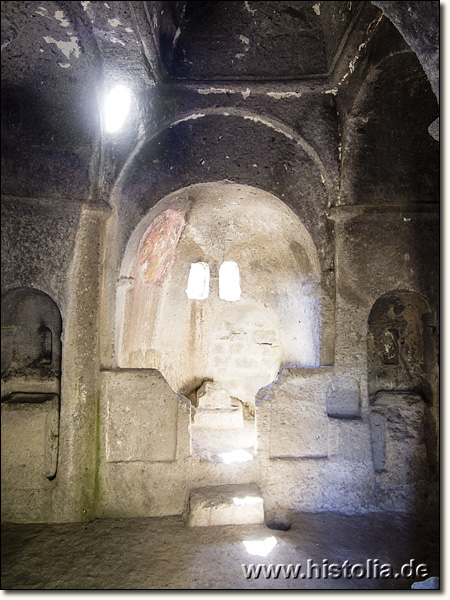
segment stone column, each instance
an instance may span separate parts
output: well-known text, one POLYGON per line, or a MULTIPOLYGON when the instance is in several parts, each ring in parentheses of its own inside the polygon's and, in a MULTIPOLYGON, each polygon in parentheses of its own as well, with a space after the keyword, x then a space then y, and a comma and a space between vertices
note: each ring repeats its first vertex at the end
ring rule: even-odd
POLYGON ((53 498, 53 512, 55 521, 77 521, 87 519, 95 515, 95 506, 99 481, 97 460, 98 448, 99 375, 98 334, 101 255, 104 223, 109 212, 95 204, 84 204, 76 239, 76 245, 70 274, 68 291, 69 303, 68 317, 63 325, 61 412, 59 459, 56 487, 53 498))

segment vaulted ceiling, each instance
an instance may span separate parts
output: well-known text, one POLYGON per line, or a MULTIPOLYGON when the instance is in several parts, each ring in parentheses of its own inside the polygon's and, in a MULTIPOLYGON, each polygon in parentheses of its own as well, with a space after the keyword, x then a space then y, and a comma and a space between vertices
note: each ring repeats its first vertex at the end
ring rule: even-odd
POLYGON ((103 152, 100 107, 104 93, 114 82, 128 83, 135 93, 134 113, 138 129, 149 126, 148 111, 153 110, 157 116, 168 110, 169 103, 158 99, 157 86, 171 86, 172 103, 181 98, 183 84, 212 82, 260 83, 327 82, 335 86, 343 56, 348 68, 352 56, 367 40, 376 15, 384 11, 402 34, 397 45, 415 51, 437 95, 438 2, 371 2, 244 1, 184 2, 82 1, 2 2, 2 160, 4 193, 27 196, 52 196, 85 200, 95 197, 99 181, 99 155, 103 152))

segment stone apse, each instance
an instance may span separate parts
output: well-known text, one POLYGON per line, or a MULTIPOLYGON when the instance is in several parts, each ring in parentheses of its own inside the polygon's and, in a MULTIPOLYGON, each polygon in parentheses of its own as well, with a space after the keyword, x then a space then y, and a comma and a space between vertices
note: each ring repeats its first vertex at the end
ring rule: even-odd
POLYGON ((439 160, 435 22, 428 14, 433 3, 262 2, 48 3, 30 19, 13 5, 8 11, 11 41, 4 48, 2 226, 2 519, 10 522, 67 522, 97 518, 185 515, 191 524, 205 524, 205 516, 191 509, 204 498, 199 490, 248 490, 247 497, 262 499, 258 518, 281 522, 297 511, 436 511, 439 479, 439 160), (121 130, 109 131, 101 109, 106 92, 116 82, 130 89, 129 113, 121 130), (38 84, 45 75, 50 83, 45 89, 38 84), (25 37, 13 37, 23 24, 25 37), (72 31, 64 46, 57 40, 72 31))

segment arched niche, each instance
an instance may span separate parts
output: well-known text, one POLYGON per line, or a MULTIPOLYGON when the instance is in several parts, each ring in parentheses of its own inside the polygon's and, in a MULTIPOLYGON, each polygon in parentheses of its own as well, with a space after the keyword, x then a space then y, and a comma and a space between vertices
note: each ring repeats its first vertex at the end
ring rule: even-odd
POLYGON ((373 402, 378 392, 409 392, 421 395, 424 400, 431 401, 430 392, 429 370, 428 365, 433 364, 431 332, 430 324, 431 315, 428 303, 421 295, 410 291, 394 291, 383 294, 374 304, 369 315, 368 326, 368 387, 369 397, 373 402))
MULTIPOLYGON (((151 137, 142 138, 133 154, 124 166, 111 193, 111 206, 117 209, 118 231, 114 243, 121 256, 132 233, 138 225, 154 207, 157 201, 184 187, 206 182, 226 181, 254 187, 272 194, 291 208, 307 226, 319 252, 329 259, 333 254, 333 228, 326 215, 326 210, 334 198, 338 173, 329 173, 316 150, 297 131, 278 119, 254 112, 248 109, 225 106, 216 106, 182 113, 175 121, 167 122, 151 137), (240 151, 244 140, 245 154, 240 151)), ((324 126, 329 136, 329 127, 320 121, 315 124, 319 132, 324 126)))
POLYGON ((28 382, 36 381, 38 387, 45 381, 56 383, 60 381, 61 361, 61 338, 62 322, 60 312, 55 302, 46 294, 39 290, 27 288, 17 288, 8 291, 2 297, 2 314, 1 319, 2 341, 2 352, 1 373, 3 382, 9 381, 19 378, 27 378, 28 382))
POLYGON ((257 390, 274 380, 282 366, 314 367, 320 364, 322 294, 319 261, 314 243, 300 219, 281 201, 271 194, 250 186, 219 182, 193 185, 172 194, 160 201, 142 220, 131 236, 122 263, 116 306, 116 351, 118 366, 124 368, 158 368, 177 393, 189 394, 207 380, 217 382, 234 397, 252 406, 257 390), (227 261, 236 263, 239 270, 241 294, 236 302, 219 298, 219 274, 221 266, 227 261), (209 269, 209 295, 203 300, 189 299, 186 292, 191 265, 195 263, 205 263, 209 269))
POLYGON ((61 339, 62 321, 58 306, 48 295, 39 290, 27 288, 15 288, 2 295, 1 333, 2 337, 1 389, 2 437, 1 459, 2 463, 2 489, 4 510, 8 518, 23 520, 45 520, 51 509, 51 481, 55 478, 57 469, 59 437, 61 370, 61 339))
MULTIPOLYGON (((380 489, 388 490, 397 485, 415 485, 419 482, 428 482, 436 469, 436 426, 432 414, 432 393, 431 370, 435 364, 432 317, 427 300, 417 293, 402 290, 385 293, 375 302, 369 315, 368 346, 368 390, 371 407, 370 418, 373 463, 380 489)), ((411 509, 416 509, 421 501, 418 489, 413 488, 407 500, 411 509)))
MULTIPOLYGON (((334 364, 334 304, 335 290, 334 267, 334 223, 327 217, 327 207, 333 202, 337 173, 328 172, 314 148, 294 130, 275 118, 260 115, 248 109, 218 106, 180 114, 177 120, 166 123, 151 137, 143 137, 124 166, 112 190, 110 200, 113 212, 107 226, 102 310, 101 315, 103 332, 100 347, 102 365, 118 366, 116 351, 119 332, 116 326, 116 298, 115 291, 118 277, 126 287, 126 256, 137 231, 134 253, 140 238, 158 212, 157 203, 170 195, 191 185, 209 182, 228 182, 263 190, 279 199, 294 212, 307 228, 319 255, 323 277, 321 286, 325 292, 322 310, 324 317, 327 343, 323 344, 321 359, 322 364, 334 364), (244 139, 246 152, 239 151, 244 139)), ((330 135, 329 126, 319 122, 316 126, 327 128, 323 135, 330 135)))

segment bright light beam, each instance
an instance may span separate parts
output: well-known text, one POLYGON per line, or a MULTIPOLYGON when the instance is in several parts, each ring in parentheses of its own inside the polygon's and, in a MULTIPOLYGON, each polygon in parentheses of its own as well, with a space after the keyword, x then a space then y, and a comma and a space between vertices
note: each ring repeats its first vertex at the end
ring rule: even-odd
POLYGON ((240 463, 251 461, 253 460, 253 455, 246 451, 242 449, 237 449, 232 451, 220 454, 219 456, 225 464, 240 463))
POLYGON ((240 281, 239 268, 236 262, 232 261, 224 261, 219 270, 219 297, 224 300, 231 301, 236 301, 240 299, 241 294, 240 281))
POLYGON ((244 498, 233 497, 233 503, 236 505, 247 505, 258 504, 263 502, 263 500, 261 497, 253 496, 248 496, 244 498))
POLYGON ((118 85, 112 88, 105 100, 104 107, 104 117, 106 130, 110 133, 118 132, 122 127, 128 115, 131 102, 131 95, 129 89, 123 85, 118 85))
POLYGON ((252 555, 266 557, 273 549, 277 545, 277 541, 275 537, 272 536, 263 540, 253 541, 243 541, 243 543, 247 552, 252 555))
POLYGON ((208 264, 202 262, 197 263, 192 263, 191 265, 186 292, 189 299, 202 300, 208 298, 209 292, 210 273, 208 264))

